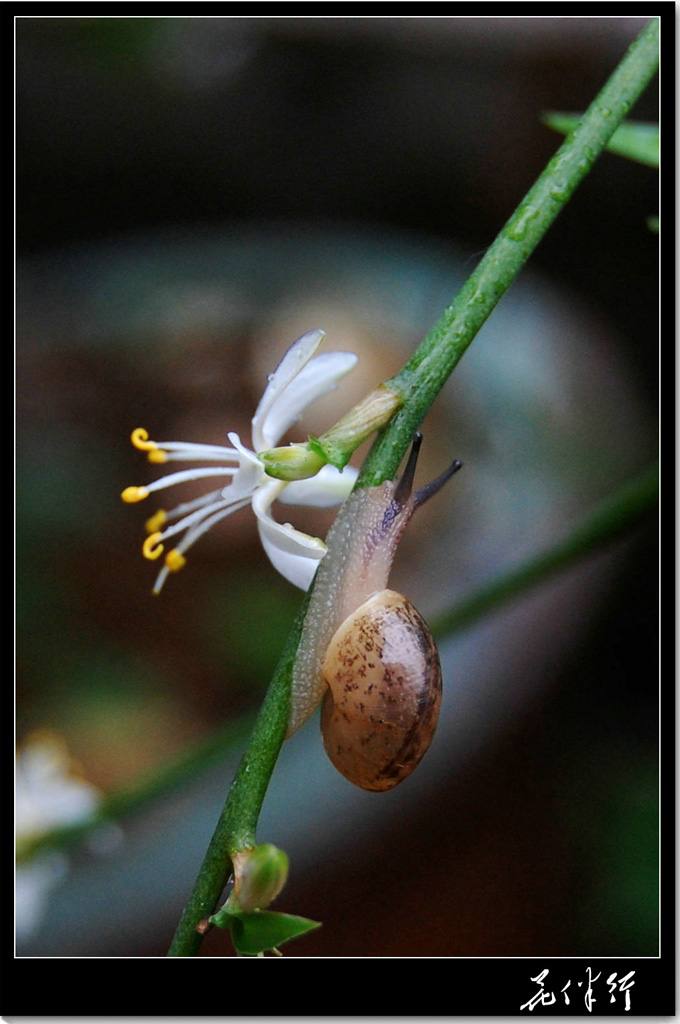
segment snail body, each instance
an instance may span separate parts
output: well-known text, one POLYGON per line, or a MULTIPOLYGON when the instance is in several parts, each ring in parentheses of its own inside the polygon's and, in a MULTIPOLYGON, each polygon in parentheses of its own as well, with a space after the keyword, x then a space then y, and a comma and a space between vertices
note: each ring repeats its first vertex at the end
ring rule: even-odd
POLYGON ((420 439, 417 434, 406 469, 400 480, 353 492, 343 506, 327 537, 328 550, 317 572, 293 673, 289 736, 311 715, 322 698, 321 726, 324 745, 331 761, 346 778, 361 788, 379 792, 393 788, 413 771, 430 745, 437 724, 442 692, 441 669, 436 645, 423 618, 408 599, 387 587, 389 572, 399 540, 415 509, 435 493, 460 466, 458 461, 430 485, 412 494, 411 490, 420 439))

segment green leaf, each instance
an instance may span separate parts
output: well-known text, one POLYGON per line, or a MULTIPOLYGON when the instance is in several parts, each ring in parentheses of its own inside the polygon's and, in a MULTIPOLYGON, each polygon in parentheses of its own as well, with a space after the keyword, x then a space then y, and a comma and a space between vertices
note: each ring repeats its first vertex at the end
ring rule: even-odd
MULTIPOLYGON (((659 168, 659 129, 657 125, 640 122, 628 121, 620 125, 606 146, 607 150, 624 157, 654 168, 659 168)), ((542 116, 542 123, 564 135, 568 135, 580 121, 581 115, 550 112, 542 116)))
POLYGON ((256 956, 281 945, 286 942, 319 927, 320 923, 301 917, 269 911, 256 911, 246 914, 232 915, 230 923, 232 941, 237 954, 245 956, 256 956))
POLYGON ((234 914, 227 903, 215 914, 209 917, 210 924, 222 928, 230 928, 234 920, 234 914))

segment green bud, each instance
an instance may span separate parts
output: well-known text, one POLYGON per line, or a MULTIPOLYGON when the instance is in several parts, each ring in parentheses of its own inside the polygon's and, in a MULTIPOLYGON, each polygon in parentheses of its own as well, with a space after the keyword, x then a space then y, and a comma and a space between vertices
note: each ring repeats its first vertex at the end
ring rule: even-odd
POLYGON ((320 455, 313 452, 304 444, 293 444, 261 452, 258 457, 263 464, 268 475, 277 479, 288 481, 302 480, 315 476, 326 463, 325 459, 320 455))
POLYGON ((234 895, 240 911, 249 912, 266 907, 272 902, 282 889, 286 882, 289 861, 286 853, 270 843, 264 843, 251 850, 238 851, 232 858, 234 873, 234 895))

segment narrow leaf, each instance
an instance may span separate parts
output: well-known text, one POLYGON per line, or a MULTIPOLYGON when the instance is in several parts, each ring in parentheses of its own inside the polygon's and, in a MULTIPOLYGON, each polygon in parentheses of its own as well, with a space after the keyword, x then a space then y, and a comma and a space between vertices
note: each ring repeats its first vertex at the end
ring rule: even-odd
POLYGON ((320 923, 301 917, 269 911, 256 911, 251 913, 233 916, 230 926, 232 941, 237 952, 241 955, 254 956, 279 946, 286 942, 320 926, 320 923))
MULTIPOLYGON (((628 121, 621 124, 607 144, 606 149, 616 154, 654 168, 659 168, 659 129, 657 125, 640 122, 628 121)), ((542 122, 561 134, 568 135, 580 121, 582 115, 550 112, 543 115, 542 122)))

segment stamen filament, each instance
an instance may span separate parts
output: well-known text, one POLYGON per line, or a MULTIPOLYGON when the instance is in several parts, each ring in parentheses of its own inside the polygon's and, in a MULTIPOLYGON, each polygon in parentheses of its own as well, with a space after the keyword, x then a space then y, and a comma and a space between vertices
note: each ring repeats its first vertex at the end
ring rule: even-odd
POLYGON ((219 461, 228 458, 236 458, 237 454, 233 449, 222 449, 215 447, 203 446, 197 446, 176 451, 168 447, 159 447, 149 452, 147 457, 149 462, 156 463, 164 463, 170 461, 219 461))
MULTIPOLYGON (((179 518, 198 508, 202 508, 215 502, 221 497, 223 488, 214 491, 200 497, 187 502, 182 503, 170 511, 164 510, 159 510, 164 512, 164 518, 159 523, 158 528, 166 522, 179 518)), ((154 531, 148 528, 148 532, 154 532, 154 531)))
POLYGON ((178 533, 188 529, 193 526, 202 521, 206 516, 210 515, 219 508, 225 507, 233 503, 225 500, 208 503, 203 507, 186 516, 163 531, 162 536, 165 539, 178 533))
POLYGON ((226 516, 247 506, 251 503, 251 497, 250 495, 236 503, 227 503, 225 507, 214 511, 205 519, 191 527, 183 539, 178 546, 178 550, 182 553, 186 551, 191 546, 206 532, 214 525, 226 516))
POLYGON ((196 456, 202 458, 209 457, 212 452, 217 456, 238 459, 238 452, 232 447, 207 444, 178 442, 158 442, 153 446, 168 452, 179 452, 196 453, 196 456))
POLYGON ((126 490, 144 491, 145 493, 136 498, 123 498, 127 501, 136 501, 155 491, 184 482, 207 477, 234 476, 238 470, 234 468, 220 468, 206 467, 190 470, 186 470, 171 474, 141 488, 130 488, 126 490))
MULTIPOLYGON (((185 535, 181 542, 166 555, 165 564, 157 577, 153 590, 153 594, 159 594, 169 573, 177 571, 185 564, 184 554, 203 534, 224 517, 250 504, 250 496, 234 504, 229 504, 225 507, 211 513, 201 522, 192 527, 185 535)), ((164 534, 167 538, 169 530, 164 534)))

